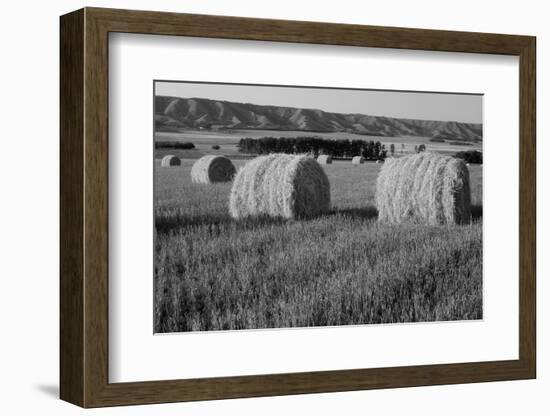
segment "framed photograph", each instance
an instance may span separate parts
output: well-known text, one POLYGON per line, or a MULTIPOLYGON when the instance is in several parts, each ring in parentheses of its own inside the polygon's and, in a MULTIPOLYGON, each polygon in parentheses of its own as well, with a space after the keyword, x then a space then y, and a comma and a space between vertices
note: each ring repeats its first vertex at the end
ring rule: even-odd
POLYGON ((527 379, 536 378, 535 173, 535 37, 89 8, 61 16, 61 145, 60 398, 83 407, 93 407, 527 379))

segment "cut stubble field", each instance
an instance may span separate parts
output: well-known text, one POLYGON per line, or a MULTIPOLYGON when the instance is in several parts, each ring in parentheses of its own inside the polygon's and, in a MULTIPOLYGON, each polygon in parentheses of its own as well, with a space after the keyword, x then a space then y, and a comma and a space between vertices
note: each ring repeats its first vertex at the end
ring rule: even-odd
MULTIPOLYGON (((183 160, 181 167, 161 168, 157 161, 155 169, 155 332, 172 332, 349 325, 482 319, 482 168, 474 164, 470 168, 474 220, 470 225, 455 226, 387 225, 378 223, 374 203, 375 183, 381 165, 369 162, 355 167, 349 162, 338 162, 324 166, 331 185, 332 210, 329 214, 310 220, 290 221, 267 219, 236 221, 229 217, 228 204, 231 183, 200 185, 191 183, 190 170, 194 160, 183 160)), ((245 161, 234 160, 236 167, 242 166, 245 161)))

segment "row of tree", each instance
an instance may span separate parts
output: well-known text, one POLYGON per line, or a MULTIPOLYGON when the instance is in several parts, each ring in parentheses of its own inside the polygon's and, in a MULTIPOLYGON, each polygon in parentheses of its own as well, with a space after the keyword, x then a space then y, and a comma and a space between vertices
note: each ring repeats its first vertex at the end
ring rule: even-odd
POLYGON ((455 154, 454 157, 457 158, 463 159, 466 163, 478 164, 482 164, 483 162, 483 156, 482 152, 481 152, 473 150, 471 151, 462 151, 455 154))
POLYGON ((194 149, 195 145, 191 142, 166 141, 155 141, 155 148, 158 149, 194 149))
POLYGON ((302 153, 309 153, 316 156, 323 154, 338 158, 350 158, 361 154, 365 159, 376 160, 384 159, 389 155, 384 145, 378 141, 352 140, 345 139, 339 140, 329 139, 325 139, 317 137, 264 137, 262 138, 241 138, 237 146, 240 152, 258 154, 281 153, 293 154, 302 153))

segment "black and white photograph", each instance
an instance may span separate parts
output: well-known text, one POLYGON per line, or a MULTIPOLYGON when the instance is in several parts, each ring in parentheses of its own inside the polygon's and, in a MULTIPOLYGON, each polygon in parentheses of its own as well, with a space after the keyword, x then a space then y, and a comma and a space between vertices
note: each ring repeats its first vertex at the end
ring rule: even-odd
POLYGON ((459 92, 374 90, 295 86, 214 83, 157 79, 153 84, 154 118, 154 333, 315 327, 483 320, 483 188, 483 95, 459 92))

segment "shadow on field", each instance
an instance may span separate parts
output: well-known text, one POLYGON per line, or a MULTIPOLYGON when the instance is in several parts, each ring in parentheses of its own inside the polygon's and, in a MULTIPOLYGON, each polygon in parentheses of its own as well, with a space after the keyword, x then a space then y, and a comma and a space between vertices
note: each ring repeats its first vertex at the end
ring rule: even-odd
POLYGON ((332 215, 340 215, 347 216, 353 218, 366 220, 369 219, 375 219, 378 217, 378 213, 377 209, 373 206, 366 206, 368 207, 352 208, 348 208, 336 209, 331 212, 332 215))
POLYGON ((471 209, 472 220, 476 221, 477 220, 482 219, 483 215, 483 207, 480 205, 473 205, 472 204, 471 209))
MULTIPOLYGON (((355 208, 335 209, 331 211, 330 215, 340 215, 347 216, 353 218, 365 220, 373 219, 377 219, 378 215, 377 209, 373 206, 366 206, 368 207, 355 208)), ((475 221, 482 219, 483 215, 483 207, 480 205, 472 205, 471 210, 472 220, 475 221)))
POLYGON ((182 214, 176 211, 168 215, 156 215, 155 222, 156 231, 160 233, 166 233, 178 229, 201 227, 206 227, 212 230, 218 230, 227 229, 227 227, 235 228, 241 230, 254 230, 259 226, 283 224, 289 222, 281 218, 271 218, 266 216, 237 220, 233 219, 227 215, 212 215, 208 214, 204 215, 188 215, 182 214))
MULTIPOLYGON (((240 230, 252 230, 259 226, 272 225, 281 225, 289 221, 281 218, 259 217, 239 220, 235 220, 226 214, 222 214, 188 215, 177 209, 158 211, 155 220, 155 224, 157 232, 166 233, 176 229, 195 227, 223 228, 230 227, 234 227, 240 230)), ((343 208, 337 208, 330 211, 326 216, 333 216, 338 215, 354 219, 363 220, 376 220, 378 217, 378 212, 375 206, 365 206, 367 207, 343 208)), ((482 219, 483 209, 482 205, 472 205, 471 210, 472 220, 477 221, 482 219)), ((314 220, 317 218, 314 217, 310 218, 301 218, 300 222, 314 220)))
POLYGON ((202 215, 188 216, 177 213, 176 214, 160 216, 158 214, 155 219, 155 225, 157 232, 168 232, 174 229, 201 226, 217 226, 230 221, 227 217, 207 215, 202 215))

